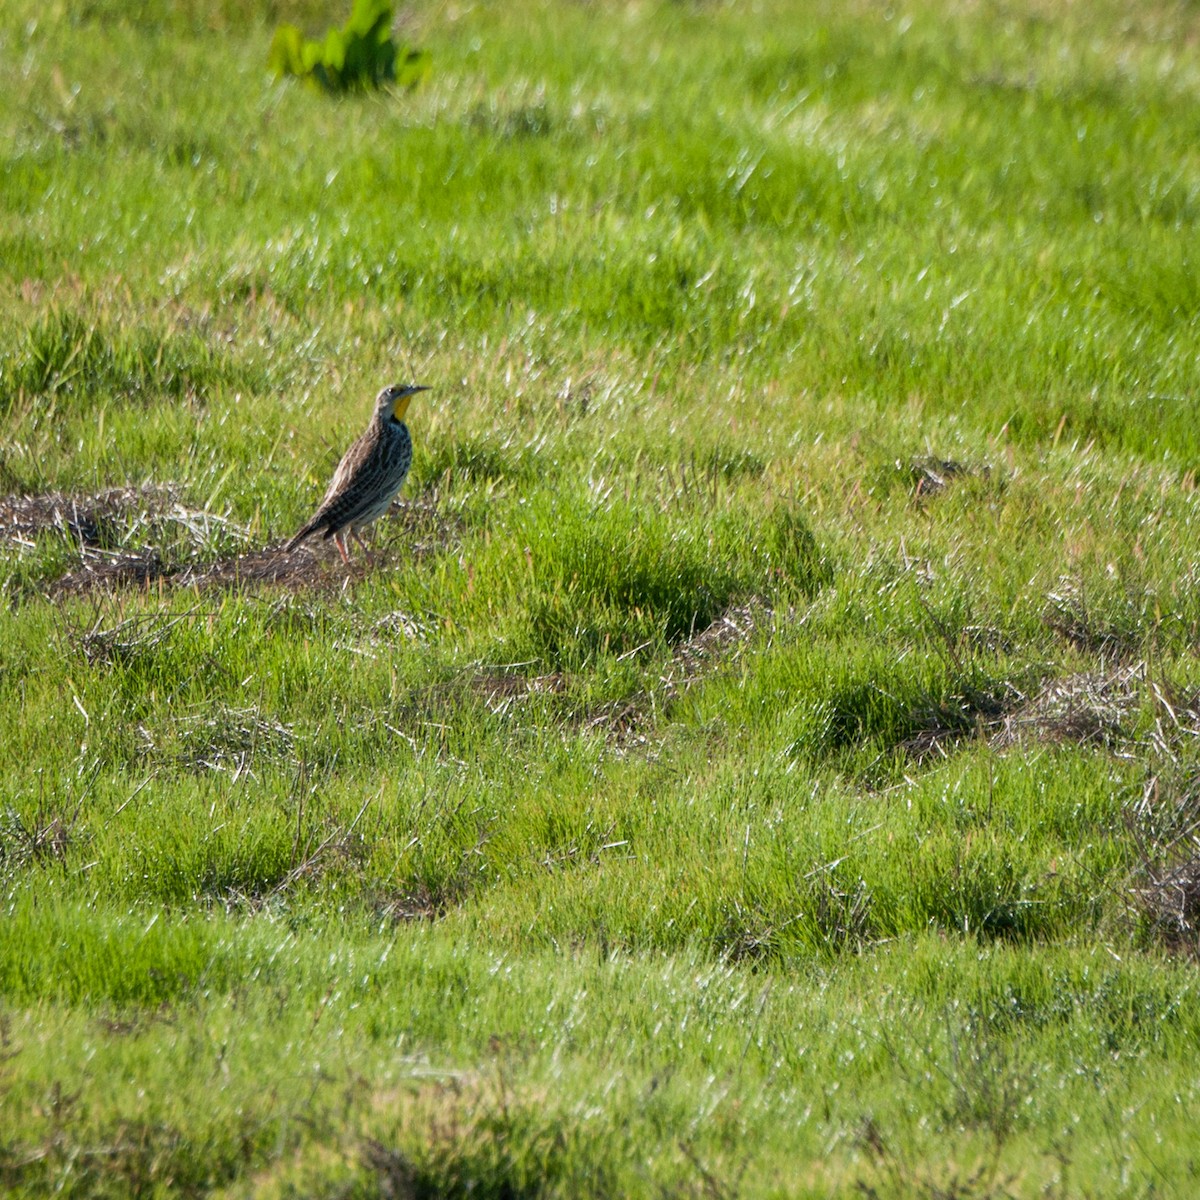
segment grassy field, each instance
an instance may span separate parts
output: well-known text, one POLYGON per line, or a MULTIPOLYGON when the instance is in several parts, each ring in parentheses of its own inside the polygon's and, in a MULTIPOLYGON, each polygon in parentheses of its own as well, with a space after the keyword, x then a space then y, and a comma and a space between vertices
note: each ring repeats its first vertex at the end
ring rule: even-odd
POLYGON ((1199 1188, 1200 503, 1200 339, 1200 11, 1181 0, 675 3, 412 3, 398 13, 397 36, 430 54, 422 87, 336 100, 268 76, 274 25, 290 19, 317 35, 343 13, 312 1, 6 0, 0 32, 0 1192, 20 1196, 404 1197, 1192 1197, 1199 1188), (384 382, 431 383, 409 410, 416 457, 401 502, 348 570, 327 544, 284 552, 384 382))

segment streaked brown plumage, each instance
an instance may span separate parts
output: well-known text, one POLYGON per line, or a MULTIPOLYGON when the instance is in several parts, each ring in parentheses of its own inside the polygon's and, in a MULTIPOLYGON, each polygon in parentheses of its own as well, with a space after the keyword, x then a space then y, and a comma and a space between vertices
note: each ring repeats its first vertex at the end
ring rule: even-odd
POLYGON ((377 396, 375 410, 367 429, 351 446, 340 461, 327 491, 313 518, 287 542, 287 550, 294 549, 303 539, 321 530, 326 539, 332 537, 344 562, 349 563, 345 542, 347 532, 365 549, 358 531, 384 513, 406 478, 412 458, 412 441, 403 419, 412 395, 428 389, 419 385, 394 385, 383 389, 377 396))

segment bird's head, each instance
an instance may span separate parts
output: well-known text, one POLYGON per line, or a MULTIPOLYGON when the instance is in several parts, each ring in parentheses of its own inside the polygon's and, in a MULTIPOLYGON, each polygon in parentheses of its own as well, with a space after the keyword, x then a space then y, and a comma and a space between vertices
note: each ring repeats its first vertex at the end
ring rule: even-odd
POLYGON ((387 386, 378 393, 376 404, 376 415, 382 421, 402 421, 405 415, 411 398, 414 394, 429 389, 422 385, 401 384, 387 386))

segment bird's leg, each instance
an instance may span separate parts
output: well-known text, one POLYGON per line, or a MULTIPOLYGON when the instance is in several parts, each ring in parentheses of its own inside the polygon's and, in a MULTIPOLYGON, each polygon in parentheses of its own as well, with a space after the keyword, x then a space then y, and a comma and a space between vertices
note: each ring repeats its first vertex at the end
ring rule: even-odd
POLYGON ((351 565, 351 561, 348 556, 345 545, 344 534, 340 533, 333 534, 333 539, 343 562, 347 566, 351 565))
POLYGON ((371 552, 369 547, 355 528, 351 528, 350 534, 369 559, 371 559, 371 552))

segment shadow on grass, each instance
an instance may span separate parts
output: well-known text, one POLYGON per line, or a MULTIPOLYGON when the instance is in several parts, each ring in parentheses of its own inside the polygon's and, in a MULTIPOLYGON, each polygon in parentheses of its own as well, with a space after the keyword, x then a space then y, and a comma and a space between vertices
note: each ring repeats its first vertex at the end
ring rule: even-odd
POLYGON ((501 1073, 493 1085, 485 1086, 468 1078, 425 1090, 405 1104, 403 1100, 397 1129, 365 1138, 361 1145, 360 1161, 369 1181, 368 1194, 417 1200, 452 1200, 469 1197, 490 1200, 514 1200, 560 1194, 621 1195, 615 1163, 582 1124, 561 1118, 543 1097, 521 1096, 511 1090, 501 1073))
POLYGON ((534 518, 526 529, 534 588, 528 601, 530 652, 555 663, 578 664, 597 654, 629 652, 644 643, 676 643, 695 636, 738 601, 765 592, 810 596, 829 580, 829 571, 803 515, 791 503, 779 502, 756 524, 742 512, 689 513, 683 518, 649 504, 611 498, 600 505, 565 498, 551 516, 534 518))

